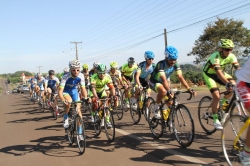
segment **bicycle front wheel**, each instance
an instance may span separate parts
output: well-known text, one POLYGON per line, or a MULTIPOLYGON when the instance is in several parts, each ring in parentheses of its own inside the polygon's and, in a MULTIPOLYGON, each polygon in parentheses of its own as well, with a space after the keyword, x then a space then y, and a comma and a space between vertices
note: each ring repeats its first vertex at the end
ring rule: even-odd
POLYGON ((117 97, 117 106, 113 106, 115 107, 113 108, 116 112, 118 119, 119 120, 121 120, 123 118, 123 114, 124 106, 122 98, 120 95, 115 96, 117 97))
POLYGON ((114 140, 115 136, 115 126, 114 119, 112 114, 108 108, 105 108, 105 113, 104 122, 105 132, 108 140, 111 142, 114 140))
POLYGON ((77 127, 76 128, 77 140, 77 144, 79 149, 79 153, 82 154, 85 152, 86 145, 85 130, 83 121, 81 117, 79 115, 76 119, 76 123, 77 127))
POLYGON ((152 118, 153 113, 151 108, 151 112, 149 108, 150 104, 154 102, 154 99, 151 97, 147 97, 149 98, 145 99, 145 101, 143 105, 143 113, 145 118, 148 123, 149 123, 152 118))
POLYGON ((208 134, 211 134, 215 132, 216 130, 216 129, 213 124, 213 116, 212 116, 213 114, 211 105, 212 101, 212 98, 210 96, 206 96, 202 98, 199 103, 198 110, 198 115, 199 121, 203 130, 208 134))
POLYGON ((135 103, 131 102, 136 100, 135 97, 131 97, 130 102, 130 114, 132 119, 134 123, 134 124, 138 124, 140 121, 141 117, 141 113, 139 107, 138 108, 137 103, 135 103))
POLYGON ((192 144, 194 137, 194 123, 191 115, 188 109, 185 105, 179 104, 175 111, 174 110, 172 121, 174 132, 175 137, 177 141, 181 146, 186 148, 192 144))
POLYGON ((223 129, 221 135, 222 149, 227 162, 230 166, 234 166, 241 165, 238 155, 243 149, 244 145, 245 145, 245 141, 247 130, 243 131, 242 135, 240 136, 238 140, 236 140, 236 137, 239 132, 244 124, 246 117, 244 117, 240 115, 232 115, 232 116, 228 118, 224 124, 223 129), (235 141, 235 145, 234 143, 235 141))
MULTIPOLYGON (((157 118, 154 116, 152 116, 152 118, 149 123, 149 125, 151 132, 155 138, 158 138, 162 137, 164 128, 165 122, 162 117, 163 117, 162 114, 162 110, 161 112, 161 117, 157 118)), ((150 111, 155 112, 154 108, 155 109, 156 102, 154 102, 150 104, 149 109, 150 111)), ((159 109, 158 111, 160 111, 159 109)))

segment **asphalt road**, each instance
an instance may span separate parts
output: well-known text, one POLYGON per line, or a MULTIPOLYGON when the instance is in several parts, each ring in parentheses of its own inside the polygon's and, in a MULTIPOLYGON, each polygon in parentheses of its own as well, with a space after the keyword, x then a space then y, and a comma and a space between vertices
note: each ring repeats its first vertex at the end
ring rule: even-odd
MULTIPOLYGON (((66 138, 64 130, 62 126, 62 116, 55 121, 47 110, 44 112, 39 111, 37 103, 34 105, 29 102, 27 93, 23 94, 1 94, 0 97, 0 149, 0 162, 6 166, 18 165, 16 166, 38 165, 36 166, 45 165, 87 165, 115 165, 119 166, 136 165, 182 165, 200 165, 204 166, 213 165, 226 165, 221 146, 220 137, 220 130, 211 135, 206 135, 201 128, 197 116, 197 111, 198 101, 205 95, 209 95, 209 92, 199 92, 195 100, 187 101, 187 95, 182 94, 181 98, 181 102, 186 104, 192 114, 195 125, 195 139, 191 146, 187 148, 181 148, 171 133, 164 133, 163 137, 159 139, 154 139, 145 120, 143 118, 138 125, 133 125, 129 112, 125 112, 123 119, 119 121, 115 115, 116 133, 116 140, 112 143, 108 143, 105 133, 101 133, 99 137, 93 137, 93 131, 87 128, 86 132, 87 138, 87 146, 84 155, 79 155, 77 145, 70 147, 66 138)), ((0 79, 0 86, 4 89, 6 89, 5 83, 0 79)))

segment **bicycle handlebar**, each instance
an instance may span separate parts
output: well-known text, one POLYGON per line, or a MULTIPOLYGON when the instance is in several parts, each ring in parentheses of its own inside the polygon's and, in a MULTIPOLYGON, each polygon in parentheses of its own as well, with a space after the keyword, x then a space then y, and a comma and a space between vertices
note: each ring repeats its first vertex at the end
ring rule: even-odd
POLYGON ((188 91, 182 91, 184 92, 180 91, 175 92, 176 95, 179 95, 181 93, 189 93, 190 95, 187 99, 187 100, 191 100, 192 96, 193 97, 195 96, 191 93, 194 92, 194 90, 192 90, 192 92, 188 91))

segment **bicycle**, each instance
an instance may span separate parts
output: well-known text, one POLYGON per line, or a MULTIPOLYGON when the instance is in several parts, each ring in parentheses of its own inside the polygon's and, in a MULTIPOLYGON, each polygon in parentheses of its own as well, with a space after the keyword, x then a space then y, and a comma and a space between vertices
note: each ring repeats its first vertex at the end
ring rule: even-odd
MULTIPOLYGON (((200 124, 204 131, 208 134, 213 134, 217 129, 214 127, 213 122, 213 114, 211 106, 212 100, 213 99, 209 96, 205 96, 200 100, 198 108, 198 116, 200 124)), ((220 103, 218 111, 218 117, 219 121, 223 124, 225 121, 229 113, 230 117, 235 112, 240 115, 242 115, 242 113, 245 117, 247 114, 243 105, 239 98, 235 92, 235 88, 233 86, 233 95, 228 105, 225 110, 222 109, 222 105, 220 103)), ((220 92, 220 95, 228 93, 227 91, 223 92, 220 92)))
POLYGON ((117 99, 117 106, 113 105, 115 104, 111 102, 111 107, 112 105, 113 111, 114 109, 116 113, 119 121, 120 120, 124 117, 123 116, 124 106, 122 92, 120 88, 119 88, 116 80, 114 79, 112 79, 114 84, 115 90, 115 95, 117 99))
POLYGON ((107 105, 107 101, 111 98, 106 98, 102 99, 99 99, 98 104, 98 106, 97 110, 95 110, 93 126, 94 126, 95 134, 95 136, 99 136, 102 130, 102 126, 104 126, 105 131, 108 141, 111 142, 114 140, 115 136, 115 125, 113 115, 110 110, 108 106, 107 105), (101 105, 100 103, 101 101, 101 105))
POLYGON ((32 91, 31 100, 33 103, 34 105, 38 97, 37 96, 35 92, 34 91, 33 89, 32 91))
POLYGON ((148 108, 150 104, 154 102, 154 100, 153 98, 148 96, 147 92, 149 88, 148 86, 144 87, 143 88, 140 92, 137 101, 137 105, 135 106, 132 105, 132 101, 134 101, 136 100, 134 96, 134 94, 130 99, 130 114, 135 125, 139 123, 141 118, 141 114, 144 114, 145 119, 149 124, 150 119, 153 119, 150 117, 150 113, 148 108))
POLYGON ((51 113, 55 120, 57 120, 59 114, 59 110, 58 110, 55 108, 59 106, 54 104, 55 100, 55 93, 52 92, 51 94, 50 103, 50 107, 49 105, 51 113))
MULTIPOLYGON (((192 144, 194 137, 194 122, 189 110, 185 105, 178 102, 179 96, 182 93, 189 93, 190 95, 188 99, 186 100, 190 100, 193 96, 191 92, 187 91, 183 92, 179 91, 175 91, 172 99, 173 101, 172 105, 170 106, 169 115, 163 114, 164 107, 167 108, 167 104, 169 101, 169 99, 162 102, 158 110, 159 112, 160 110, 160 117, 155 117, 154 115, 149 123, 149 126, 152 133, 155 138, 159 138, 162 137, 164 130, 166 131, 167 126, 169 129, 170 133, 174 133, 174 135, 177 141, 181 146, 186 148, 192 144)), ((152 102, 149 107, 150 111, 155 113, 156 102, 152 102)))
POLYGON ((239 157, 239 153, 242 152, 245 144, 245 140, 247 132, 248 127, 250 124, 250 117, 246 117, 241 115, 232 115, 225 121, 221 135, 222 149, 227 162, 230 166, 232 166, 241 165, 239 157))
POLYGON ((43 111, 44 113, 45 111, 45 104, 43 100, 43 97, 40 95, 42 94, 40 94, 37 99, 38 100, 39 110, 43 111))
POLYGON ((126 90, 123 91, 122 95, 124 110, 126 113, 129 109, 130 111, 131 103, 131 98, 134 97, 136 91, 135 86, 136 83, 132 82, 131 82, 128 88, 128 96, 127 100, 129 101, 126 101, 126 99, 125 94, 126 90), (127 106, 128 105, 130 106, 127 106))
POLYGON ((79 116, 76 104, 79 103, 83 103, 83 101, 77 101, 75 102, 67 102, 72 105, 71 106, 69 111, 68 113, 69 127, 65 129, 65 131, 67 134, 68 139, 70 147, 71 146, 72 146, 74 142, 75 136, 76 138, 76 142, 78 146, 79 150, 79 153, 82 154, 85 152, 86 144, 85 130, 84 125, 83 119, 79 116), (82 134, 80 134, 79 135, 78 128, 80 125, 82 129, 82 134), (82 135, 83 141, 80 137, 80 135, 82 135))

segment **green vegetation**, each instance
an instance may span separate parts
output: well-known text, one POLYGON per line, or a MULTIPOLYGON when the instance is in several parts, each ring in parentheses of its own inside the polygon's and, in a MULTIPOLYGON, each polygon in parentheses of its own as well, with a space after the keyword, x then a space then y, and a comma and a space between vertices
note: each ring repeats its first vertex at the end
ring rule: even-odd
POLYGON ((33 74, 27 71, 18 71, 14 73, 2 74, 1 73, 0 77, 5 78, 7 79, 8 83, 13 83, 11 84, 19 83, 21 81, 20 78, 23 72, 26 76, 32 76, 33 74))

